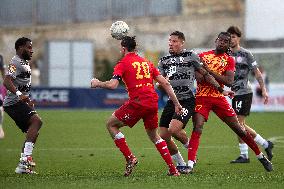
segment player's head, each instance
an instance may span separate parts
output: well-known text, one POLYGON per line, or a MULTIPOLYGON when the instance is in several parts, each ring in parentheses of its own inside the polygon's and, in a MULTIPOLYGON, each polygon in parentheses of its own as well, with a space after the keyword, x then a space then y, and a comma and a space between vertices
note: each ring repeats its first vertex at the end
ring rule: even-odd
POLYGON ((230 46, 231 37, 230 33, 226 32, 220 32, 215 42, 216 46, 216 53, 220 54, 223 53, 228 53, 230 46))
POLYGON ((185 37, 183 33, 179 31, 175 31, 171 33, 169 37, 168 43, 169 47, 169 53, 173 54, 177 54, 181 52, 183 49, 184 44, 185 40, 185 37))
POLYGON ((231 44, 230 44, 232 48, 233 48, 237 47, 240 43, 240 41, 242 34, 241 30, 236 26, 231 26, 227 29, 227 33, 228 31, 231 35, 231 44))
POLYGON ((22 38, 17 39, 15 43, 15 48, 18 56, 23 59, 26 60, 31 60, 31 59, 33 52, 32 45, 32 41, 28 38, 24 37, 20 37, 22 38))
POLYGON ((121 51, 124 55, 126 51, 129 52, 134 52, 136 49, 137 44, 135 38, 135 36, 131 37, 129 36, 125 36, 121 41, 121 51))

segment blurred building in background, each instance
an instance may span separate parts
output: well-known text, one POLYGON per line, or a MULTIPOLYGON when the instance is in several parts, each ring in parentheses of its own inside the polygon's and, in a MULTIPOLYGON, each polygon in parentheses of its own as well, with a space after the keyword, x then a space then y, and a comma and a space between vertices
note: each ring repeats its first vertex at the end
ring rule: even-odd
POLYGON ((124 20, 130 27, 130 35, 136 35, 139 45, 139 51, 156 64, 160 56, 166 54, 168 47, 167 43, 169 33, 178 29, 186 34, 186 47, 200 49, 213 48, 215 38, 218 33, 225 30, 231 25, 238 25, 244 32, 243 45, 253 51, 257 60, 266 71, 271 83, 284 84, 284 29, 283 18, 284 3, 280 0, 273 0, 269 1, 261 0, 256 1, 252 0, 157 0, 27 0, 1 0, 0 13, 0 52, 4 57, 7 65, 14 53, 14 43, 17 38, 24 36, 33 39, 34 53, 33 61, 37 64, 40 71, 40 86, 51 87, 87 87, 91 78, 95 75, 101 79, 109 79, 112 72, 112 67, 120 57, 118 46, 120 42, 110 37, 109 27, 115 20, 124 20))

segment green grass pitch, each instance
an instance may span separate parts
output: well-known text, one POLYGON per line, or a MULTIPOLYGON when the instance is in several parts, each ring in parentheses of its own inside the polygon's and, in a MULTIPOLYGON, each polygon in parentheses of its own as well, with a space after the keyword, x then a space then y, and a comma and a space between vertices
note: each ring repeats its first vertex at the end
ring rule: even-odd
MULTIPOLYGON (((263 136, 275 142, 273 163, 275 171, 267 173, 251 151, 249 153, 251 162, 247 164, 230 164, 229 162, 239 155, 238 145, 235 134, 212 113, 204 129, 198 154, 198 162, 194 174, 184 175, 177 177, 166 177, 167 168, 154 146, 147 137, 141 122, 131 129, 127 128, 122 129, 128 143, 134 154, 138 157, 139 163, 131 176, 127 178, 123 176, 125 161, 120 151, 116 148, 105 127, 106 118, 111 115, 112 111, 86 110, 42 110, 38 111, 44 122, 34 152, 33 156, 37 164, 36 170, 39 175, 18 175, 13 172, 18 162, 20 151, 24 136, 9 117, 5 114, 4 128, 6 136, 0 143, 0 188, 117 188, 243 188, 284 188, 284 113, 252 113, 246 122, 263 136)), ((177 142, 180 150, 187 160, 187 151, 177 142)), ((193 127, 190 121, 186 130, 189 135, 193 127)))

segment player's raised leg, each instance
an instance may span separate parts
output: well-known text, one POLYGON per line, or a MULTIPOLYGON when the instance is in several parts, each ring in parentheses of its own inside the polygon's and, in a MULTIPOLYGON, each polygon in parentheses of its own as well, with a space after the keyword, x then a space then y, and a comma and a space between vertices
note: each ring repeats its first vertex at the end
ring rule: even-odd
POLYGON ((260 150, 249 132, 245 130, 245 128, 240 125, 238 121, 236 116, 231 116, 233 117, 224 117, 223 120, 243 141, 253 150, 255 154, 258 159, 262 164, 267 171, 272 171, 273 169, 272 164, 264 155, 260 150))

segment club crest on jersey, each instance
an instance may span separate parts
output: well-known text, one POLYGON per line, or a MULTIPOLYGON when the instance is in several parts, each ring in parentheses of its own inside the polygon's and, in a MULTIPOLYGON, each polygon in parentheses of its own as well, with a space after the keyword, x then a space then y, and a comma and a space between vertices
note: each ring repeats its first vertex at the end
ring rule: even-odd
POLYGON ((181 64, 182 62, 183 64, 184 58, 184 57, 180 57, 179 59, 181 64))
POLYGON ((242 62, 242 57, 238 56, 236 59, 237 64, 238 63, 242 62))
POLYGON ((223 57, 221 60, 222 67, 223 66, 227 65, 226 64, 226 61, 223 57))
POLYGON ((9 73, 12 74, 16 72, 16 67, 14 65, 10 64, 8 68, 9 73))

